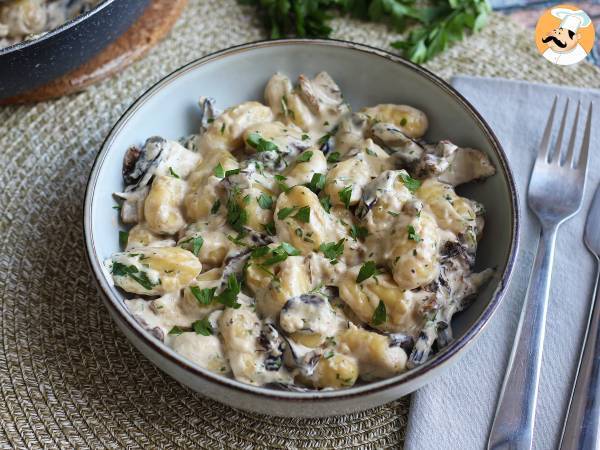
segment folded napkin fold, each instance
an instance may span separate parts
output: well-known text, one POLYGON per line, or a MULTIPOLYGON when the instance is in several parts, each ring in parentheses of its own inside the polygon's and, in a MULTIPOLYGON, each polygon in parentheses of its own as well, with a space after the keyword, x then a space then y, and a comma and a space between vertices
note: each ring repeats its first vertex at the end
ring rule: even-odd
MULTIPOLYGON (((595 101, 595 125, 600 124, 600 91, 570 88, 498 79, 459 76, 452 80, 453 86, 471 102, 493 129, 507 154, 520 195, 521 227, 520 248, 512 281, 498 310, 477 342, 460 361, 438 379, 415 393, 412 398, 405 446, 407 450, 449 449, 478 450, 485 448, 526 290, 539 236, 539 225, 526 204, 529 176, 554 97, 559 96, 581 101, 586 108, 590 101, 595 101)), ((593 133, 586 189, 582 211, 559 229, 554 263, 534 437, 534 448, 547 450, 557 446, 575 372, 590 303, 595 272, 595 262, 584 246, 582 239, 585 220, 593 193, 600 179, 600 132, 596 129, 593 133)), ((556 189, 561 189, 561 179, 556 179, 556 189)), ((575 108, 571 101, 571 118, 575 108)))

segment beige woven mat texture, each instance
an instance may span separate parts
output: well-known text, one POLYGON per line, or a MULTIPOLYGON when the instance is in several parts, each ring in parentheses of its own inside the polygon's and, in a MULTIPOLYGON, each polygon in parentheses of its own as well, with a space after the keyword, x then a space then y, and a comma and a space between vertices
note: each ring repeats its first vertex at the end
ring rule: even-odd
MULTIPOLYGON (((318 448, 378 448, 402 446, 409 400, 405 399, 363 413, 325 419, 305 420, 274 418, 237 411, 193 393, 159 371, 136 351, 114 326, 95 289, 84 259, 81 219, 83 193, 94 156, 109 129, 130 103, 152 84, 182 64, 216 50, 265 37, 248 10, 240 7, 233 1, 191 0, 186 12, 168 38, 147 57, 117 76, 78 95, 32 106, 0 108, 0 448, 240 448, 291 447, 318 448)), ((500 76, 583 86, 600 86, 600 71, 586 64, 571 69, 552 67, 535 53, 529 33, 495 15, 490 27, 430 63, 428 67, 447 79, 454 73, 500 76)), ((393 37, 385 27, 343 20, 336 22, 335 36, 386 48, 393 37)))

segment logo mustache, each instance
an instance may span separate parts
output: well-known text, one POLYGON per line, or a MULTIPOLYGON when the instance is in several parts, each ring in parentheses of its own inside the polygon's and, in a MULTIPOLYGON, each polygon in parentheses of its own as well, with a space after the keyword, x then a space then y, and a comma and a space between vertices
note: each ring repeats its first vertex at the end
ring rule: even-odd
POLYGON ((554 36, 551 35, 541 39, 543 43, 549 43, 547 42, 553 41, 557 46, 561 48, 564 48, 568 45, 557 38, 554 36))

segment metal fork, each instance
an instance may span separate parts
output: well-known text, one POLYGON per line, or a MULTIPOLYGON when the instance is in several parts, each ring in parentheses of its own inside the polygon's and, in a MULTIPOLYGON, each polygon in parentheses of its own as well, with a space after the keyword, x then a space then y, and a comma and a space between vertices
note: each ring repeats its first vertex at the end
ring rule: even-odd
POLYGON ((561 151, 565 134, 569 100, 565 104, 555 144, 551 145, 557 101, 555 97, 532 173, 528 193, 528 205, 537 217, 541 225, 541 233, 537 251, 511 354, 506 372, 488 442, 488 449, 501 449, 522 450, 531 449, 540 369, 541 365, 547 308, 556 235, 559 225, 577 213, 580 208, 585 184, 591 127, 592 107, 590 103, 579 159, 575 154, 576 137, 580 111, 580 102, 578 102, 566 153, 561 151))

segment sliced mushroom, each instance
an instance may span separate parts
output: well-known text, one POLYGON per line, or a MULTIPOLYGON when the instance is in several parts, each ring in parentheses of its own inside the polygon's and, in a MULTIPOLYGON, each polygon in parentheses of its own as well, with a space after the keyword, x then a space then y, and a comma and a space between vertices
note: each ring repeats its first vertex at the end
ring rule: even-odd
POLYGON ((267 371, 277 371, 282 367, 283 363, 285 343, 280 334, 272 323, 267 322, 264 325, 258 338, 258 343, 265 353, 264 365, 267 371))
POLYGON ((325 72, 320 72, 314 79, 310 80, 304 75, 300 75, 298 79, 299 87, 299 91, 301 96, 311 111, 315 114, 319 114, 330 108, 336 109, 343 101, 343 97, 340 88, 330 76, 325 72))
POLYGON ((215 106, 215 101, 213 98, 201 96, 199 100, 200 114, 200 135, 205 132, 209 124, 213 122, 215 118, 220 114, 220 111, 216 111, 215 106))
POLYGON ((378 122, 372 126, 370 132, 373 139, 376 143, 382 146, 397 159, 401 167, 405 165, 409 166, 420 160, 425 150, 423 146, 416 141, 405 134, 399 128, 392 124, 378 122))
POLYGON ((285 341, 284 354, 284 361, 287 367, 297 369, 302 376, 308 378, 312 376, 321 358, 321 351, 310 348, 297 343, 282 333, 281 335, 285 341))

